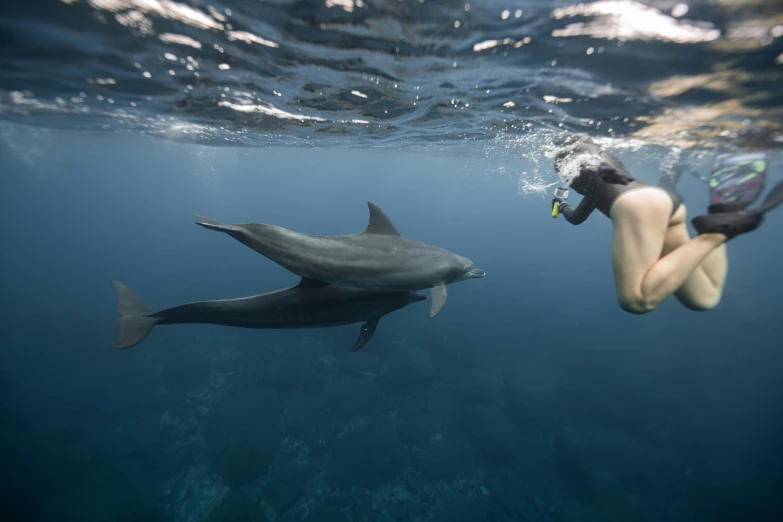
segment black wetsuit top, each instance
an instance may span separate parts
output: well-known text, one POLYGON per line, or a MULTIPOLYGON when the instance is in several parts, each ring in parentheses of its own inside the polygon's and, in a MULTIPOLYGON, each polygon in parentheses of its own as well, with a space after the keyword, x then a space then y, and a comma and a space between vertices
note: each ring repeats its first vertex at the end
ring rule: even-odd
MULTIPOLYGON (((626 192, 648 187, 662 188, 646 183, 640 182, 631 177, 624 165, 615 157, 603 151, 596 145, 590 142, 584 142, 571 149, 562 152, 557 155, 555 162, 555 167, 558 171, 561 164, 570 154, 591 154, 601 158, 602 164, 595 168, 582 168, 579 175, 571 182, 570 188, 584 197, 575 210, 566 203, 560 205, 559 211, 569 223, 577 225, 585 221, 596 208, 608 217, 612 205, 620 195, 626 192)), ((669 194, 673 202, 672 216, 679 207, 680 199, 670 191, 663 189, 669 194)))

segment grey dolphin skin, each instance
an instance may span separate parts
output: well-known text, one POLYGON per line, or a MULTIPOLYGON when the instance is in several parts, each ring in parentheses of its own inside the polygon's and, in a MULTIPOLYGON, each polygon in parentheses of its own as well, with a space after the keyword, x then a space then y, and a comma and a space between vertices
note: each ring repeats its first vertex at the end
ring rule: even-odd
POLYGON ((161 324, 201 323, 260 329, 288 329, 336 326, 364 322, 352 351, 360 350, 372 337, 380 319, 385 315, 415 302, 426 300, 426 295, 413 292, 393 292, 341 287, 318 281, 303 279, 297 286, 244 298, 195 302, 174 307, 153 313, 133 291, 118 281, 112 281, 118 297, 118 333, 113 347, 118 349, 129 348, 143 341, 148 335, 154 326, 161 324))
POLYGON ((413 291, 432 288, 431 318, 444 307, 447 296, 446 285, 467 279, 484 277, 485 272, 477 268, 470 259, 432 245, 404 238, 381 209, 370 201, 369 205, 369 223, 365 231, 356 234, 339 236, 314 236, 271 225, 255 223, 237 224, 223 224, 211 219, 196 215, 200 226, 226 233, 252 249, 301 277, 349 287, 393 291, 413 291))

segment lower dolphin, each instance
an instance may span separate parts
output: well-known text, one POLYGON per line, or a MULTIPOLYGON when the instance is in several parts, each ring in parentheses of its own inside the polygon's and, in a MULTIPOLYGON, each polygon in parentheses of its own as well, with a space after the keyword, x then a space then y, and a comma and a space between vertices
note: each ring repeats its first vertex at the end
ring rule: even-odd
POLYGON ((138 296, 126 286, 117 281, 112 281, 118 297, 118 333, 113 347, 118 349, 129 348, 143 341, 149 334, 154 326, 161 324, 201 323, 261 329, 288 329, 336 326, 364 322, 352 351, 360 350, 372 337, 380 319, 385 315, 415 302, 426 300, 426 296, 415 292, 395 292, 368 290, 337 286, 314 280, 303 279, 297 286, 244 298, 195 302, 174 307, 152 313, 138 296))
POLYGON ((314 236, 271 225, 255 223, 237 224, 225 224, 196 214, 200 226, 229 234, 242 243, 299 276, 343 286, 390 291, 413 291, 432 288, 431 317, 435 316, 445 304, 447 295, 446 285, 471 278, 480 278, 486 274, 469 259, 433 245, 404 238, 381 209, 369 201, 369 224, 364 232, 340 236, 314 236))

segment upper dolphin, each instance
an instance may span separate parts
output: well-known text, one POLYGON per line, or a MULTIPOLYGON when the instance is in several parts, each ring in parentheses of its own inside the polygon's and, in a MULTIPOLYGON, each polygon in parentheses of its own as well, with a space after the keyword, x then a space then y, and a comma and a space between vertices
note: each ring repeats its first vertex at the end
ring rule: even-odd
POLYGON ((356 234, 339 236, 314 236, 271 225, 255 223, 235 224, 223 224, 211 219, 196 215, 199 225, 209 229, 225 232, 247 246, 299 276, 338 285, 369 289, 396 291, 413 291, 432 288, 432 301, 430 317, 434 317, 444 306, 447 298, 446 285, 467 279, 483 277, 485 272, 477 268, 470 259, 432 245, 403 238, 384 211, 369 201, 369 223, 365 231, 356 234))

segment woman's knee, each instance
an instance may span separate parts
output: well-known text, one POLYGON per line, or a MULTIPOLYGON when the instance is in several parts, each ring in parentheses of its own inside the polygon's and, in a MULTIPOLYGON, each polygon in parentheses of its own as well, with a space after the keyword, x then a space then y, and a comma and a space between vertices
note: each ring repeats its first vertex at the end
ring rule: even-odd
POLYGON ((648 313, 654 310, 658 307, 659 303, 650 301, 651 300, 646 299, 641 295, 627 295, 618 295, 618 305, 625 311, 632 314, 639 315, 648 313))
POLYGON ((704 311, 709 311, 715 308, 720 302, 722 297, 721 293, 716 292, 709 295, 688 296, 688 299, 680 299, 683 305, 690 310, 699 312, 704 311))
MULTIPOLYGON (((625 311, 632 314, 639 315, 648 313, 656 309, 661 303, 649 300, 640 295, 632 295, 618 295, 618 302, 620 307, 625 311)), ((681 303, 690 310, 695 311, 709 311, 717 307, 721 300, 722 294, 719 292, 706 292, 696 296, 690 295, 685 298, 680 297, 681 303)))

